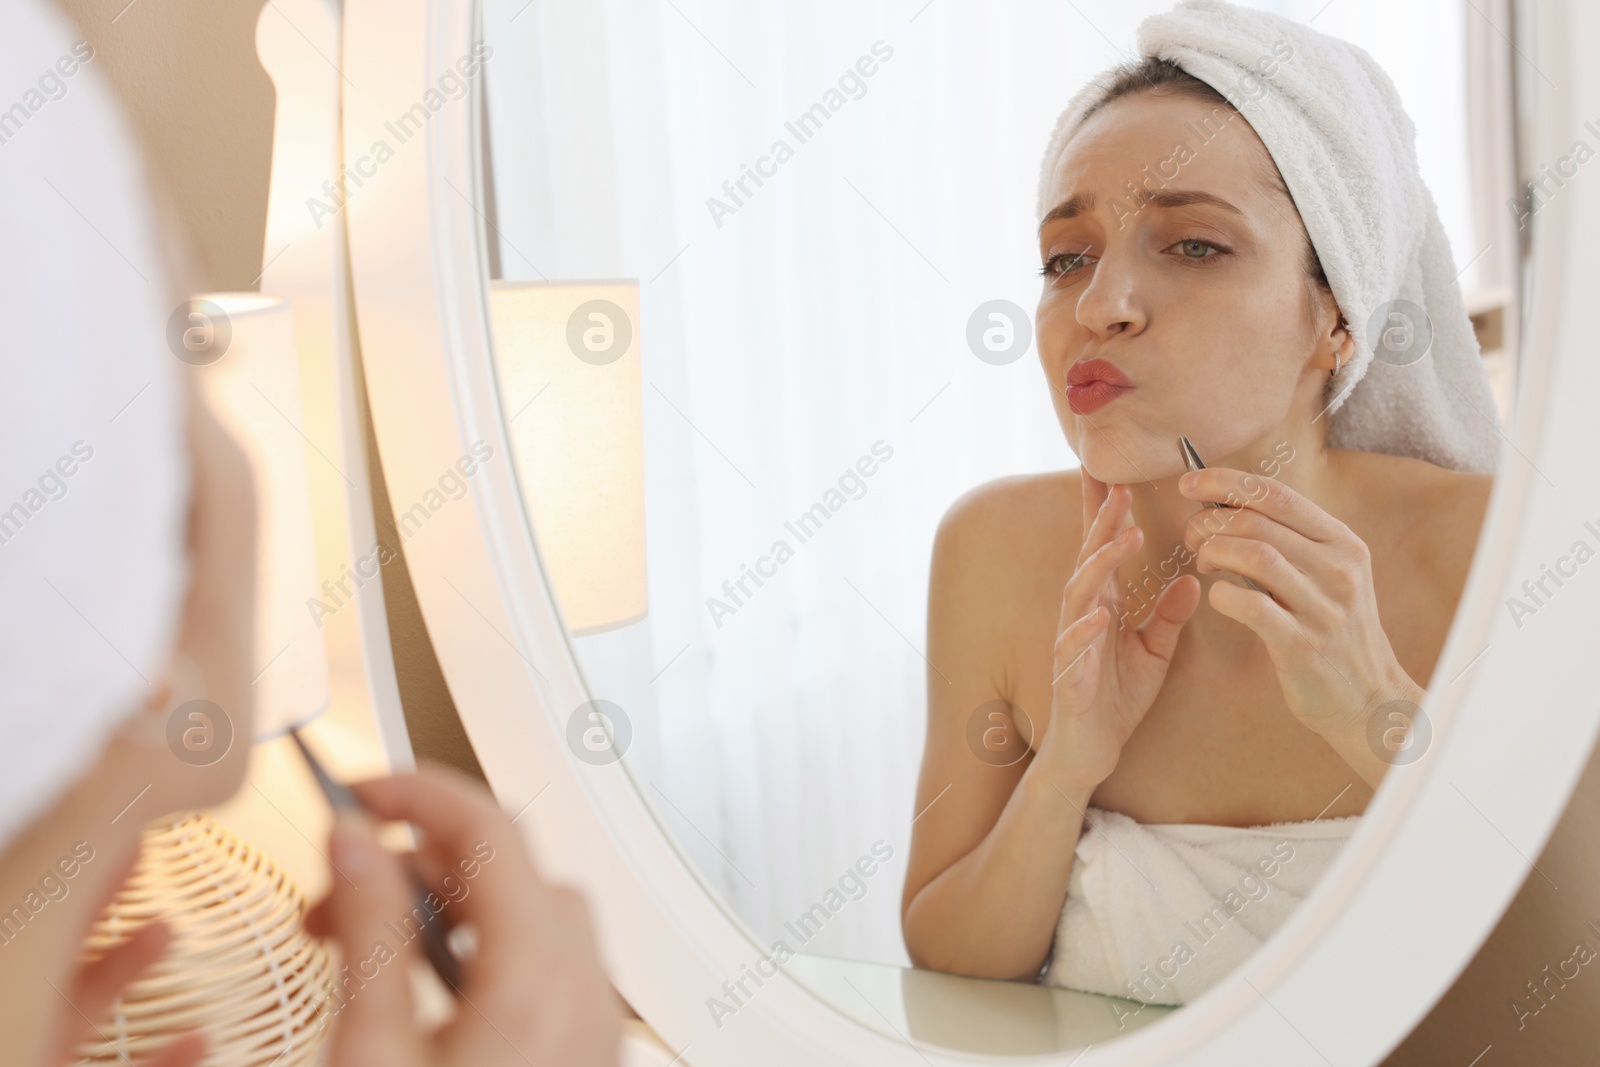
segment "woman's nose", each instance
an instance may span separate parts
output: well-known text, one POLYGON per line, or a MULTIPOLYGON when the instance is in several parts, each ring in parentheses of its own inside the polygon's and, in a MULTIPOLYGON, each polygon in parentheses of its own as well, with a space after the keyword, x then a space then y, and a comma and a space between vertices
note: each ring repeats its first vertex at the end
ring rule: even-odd
POLYGON ((1100 337, 1105 338, 1122 333, 1136 333, 1144 328, 1145 316, 1140 295, 1139 280, 1133 267, 1127 260, 1108 249, 1096 263, 1088 283, 1080 294, 1077 306, 1077 318, 1081 325, 1100 337))

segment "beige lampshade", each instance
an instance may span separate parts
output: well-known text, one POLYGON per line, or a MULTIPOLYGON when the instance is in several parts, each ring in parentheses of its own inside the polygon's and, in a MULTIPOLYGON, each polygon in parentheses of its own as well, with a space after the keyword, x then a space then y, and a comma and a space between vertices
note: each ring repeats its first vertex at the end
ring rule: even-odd
POLYGON ((328 666, 321 630, 307 603, 320 601, 307 462, 307 440, 303 436, 293 315, 289 301, 250 292, 202 294, 190 300, 186 320, 175 316, 169 340, 176 354, 190 364, 210 408, 244 451, 254 477, 257 517, 255 651, 253 680, 255 740, 267 740, 326 711, 330 697, 328 666))
POLYGON ((493 281, 490 298, 497 369, 515 468, 543 562, 569 630, 576 635, 599 633, 639 621, 647 613, 641 360, 638 280, 576 282, 493 281))

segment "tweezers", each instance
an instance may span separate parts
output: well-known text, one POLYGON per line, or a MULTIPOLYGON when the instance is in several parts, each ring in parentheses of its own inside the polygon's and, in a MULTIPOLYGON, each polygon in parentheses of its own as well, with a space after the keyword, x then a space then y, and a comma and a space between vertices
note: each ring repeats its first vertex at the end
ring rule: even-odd
MULTIPOLYGON (((1205 469, 1205 465, 1198 455, 1191 441, 1184 435, 1179 435, 1179 446, 1185 466, 1191 472, 1205 469)), ((1238 575, 1249 588, 1265 593, 1271 598, 1271 593, 1263 588, 1246 576, 1238 575)), ((1213 501, 1203 501, 1204 506, 1214 508, 1230 508, 1225 503, 1213 501)))
MULTIPOLYGON (((461 964, 448 945, 448 930, 440 913, 428 907, 427 900, 430 892, 417 874, 415 868, 407 864, 415 904, 412 915, 421 922, 426 957, 441 980, 454 992, 459 986, 461 979, 461 964)), ((297 730, 291 730, 290 734, 331 806, 338 812, 366 812, 365 808, 353 791, 332 777, 310 750, 297 730)))

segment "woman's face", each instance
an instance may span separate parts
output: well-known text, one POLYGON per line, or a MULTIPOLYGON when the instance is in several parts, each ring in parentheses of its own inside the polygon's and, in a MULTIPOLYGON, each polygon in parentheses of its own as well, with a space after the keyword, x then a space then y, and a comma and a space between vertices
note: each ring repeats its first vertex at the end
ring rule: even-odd
POLYGON ((1120 98, 1091 115, 1068 142, 1053 177, 1039 239, 1044 278, 1037 314, 1039 352, 1062 428, 1086 470, 1104 482, 1136 482, 1177 475, 1183 468, 1176 438, 1186 433, 1209 465, 1232 457, 1248 465, 1282 438, 1304 442, 1318 411, 1334 352, 1346 338, 1330 296, 1314 292, 1305 270, 1307 238, 1293 202, 1273 185, 1277 172, 1265 147, 1246 121, 1230 109, 1185 95, 1141 92, 1120 98), (1130 388, 1068 384, 1073 363, 1101 359, 1126 376, 1130 388))

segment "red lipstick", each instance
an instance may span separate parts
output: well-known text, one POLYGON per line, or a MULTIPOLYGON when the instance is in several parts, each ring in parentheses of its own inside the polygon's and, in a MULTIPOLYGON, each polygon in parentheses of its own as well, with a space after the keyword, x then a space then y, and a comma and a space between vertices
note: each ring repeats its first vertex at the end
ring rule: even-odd
POLYGON ((1076 414, 1085 415, 1099 409, 1133 387, 1132 382, 1114 365, 1102 359, 1093 358, 1075 362, 1069 369, 1067 375, 1068 388, 1066 392, 1069 405, 1076 414))

